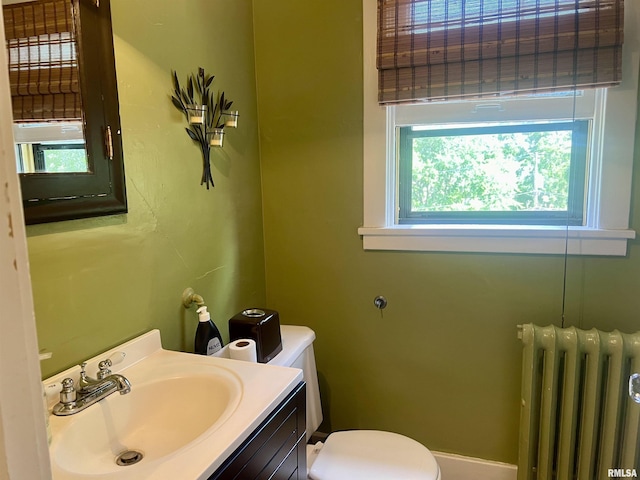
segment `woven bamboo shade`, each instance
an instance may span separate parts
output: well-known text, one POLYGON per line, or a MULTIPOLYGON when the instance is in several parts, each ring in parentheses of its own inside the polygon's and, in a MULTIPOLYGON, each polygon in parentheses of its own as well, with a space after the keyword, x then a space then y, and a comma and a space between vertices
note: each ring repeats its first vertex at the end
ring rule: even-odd
POLYGON ((418 102, 427 100, 490 96, 505 94, 604 87, 620 83, 623 33, 623 0, 378 0, 378 30, 377 63, 379 74, 379 103, 384 104, 418 102))
POLYGON ((71 6, 71 0, 39 0, 31 2, 3 6, 3 13, 9 63, 9 71, 14 121, 39 121, 81 119, 82 113, 75 39, 71 6))

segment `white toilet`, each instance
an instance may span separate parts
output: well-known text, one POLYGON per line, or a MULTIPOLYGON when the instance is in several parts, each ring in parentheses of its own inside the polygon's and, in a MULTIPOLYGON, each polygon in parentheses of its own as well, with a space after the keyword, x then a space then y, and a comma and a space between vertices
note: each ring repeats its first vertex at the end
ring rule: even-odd
MULTIPOLYGON (((388 432, 368 430, 352 430, 332 433, 324 443, 319 442, 307 447, 308 478, 314 480, 441 480, 439 466, 430 451, 419 443, 405 436, 388 432)), ((282 325, 281 330, 283 349, 269 364, 302 368, 307 389, 307 440, 318 428, 322 420, 322 415, 313 345, 315 333, 307 327, 282 325)))

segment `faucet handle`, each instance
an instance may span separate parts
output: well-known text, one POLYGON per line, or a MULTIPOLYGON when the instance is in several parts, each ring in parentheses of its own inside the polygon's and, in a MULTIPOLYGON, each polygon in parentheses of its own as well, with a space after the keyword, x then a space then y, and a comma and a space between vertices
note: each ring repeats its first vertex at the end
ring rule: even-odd
POLYGON ((100 381, 101 380, 112 374, 110 368, 112 365, 112 361, 109 359, 107 359, 102 361, 98 364, 99 372, 97 373, 97 377, 100 381))
POLYGON ((76 391, 74 387, 74 381, 70 378, 65 378, 62 382, 62 389, 60 393, 60 403, 65 405, 70 404, 74 404, 76 400, 77 396, 76 391))

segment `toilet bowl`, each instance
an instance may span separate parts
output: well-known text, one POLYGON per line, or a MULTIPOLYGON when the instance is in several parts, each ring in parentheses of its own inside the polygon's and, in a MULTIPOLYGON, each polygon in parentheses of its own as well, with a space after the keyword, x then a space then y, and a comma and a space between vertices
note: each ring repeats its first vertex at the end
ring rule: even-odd
MULTIPOLYGON (((351 430, 335 432, 329 435, 325 441, 307 447, 307 460, 308 478, 312 480, 441 480, 440 472, 437 462, 429 450, 417 441, 396 433, 373 430, 351 430)), ((316 334, 309 327, 281 325, 282 351, 269 364, 298 368, 302 369, 307 388, 307 429, 307 441, 318 428, 322 420, 322 416, 313 343, 316 334)))

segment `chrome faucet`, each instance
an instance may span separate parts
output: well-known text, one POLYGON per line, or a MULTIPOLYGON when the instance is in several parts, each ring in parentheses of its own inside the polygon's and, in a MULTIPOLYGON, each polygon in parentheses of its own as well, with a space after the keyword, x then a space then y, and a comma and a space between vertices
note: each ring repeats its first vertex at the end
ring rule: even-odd
POLYGON ((62 382, 62 390, 60 394, 60 402, 53 407, 52 412, 55 415, 62 416, 71 415, 79 412, 117 391, 122 395, 130 392, 131 388, 131 384, 127 378, 119 374, 113 374, 110 369, 112 363, 110 359, 99 362, 99 369, 95 379, 88 377, 85 370, 86 363, 81 364, 81 371, 77 390, 75 387, 73 379, 69 378, 65 378, 62 382))

